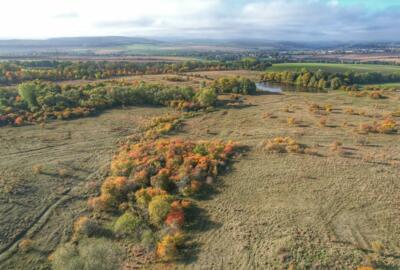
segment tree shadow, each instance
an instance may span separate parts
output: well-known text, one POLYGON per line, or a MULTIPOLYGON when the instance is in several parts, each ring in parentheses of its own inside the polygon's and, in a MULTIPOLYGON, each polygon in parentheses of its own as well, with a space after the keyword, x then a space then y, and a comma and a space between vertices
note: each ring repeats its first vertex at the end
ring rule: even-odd
POLYGON ((245 103, 241 100, 230 99, 228 100, 219 100, 216 107, 220 109, 243 109, 251 107, 257 106, 257 105, 245 103))
MULTIPOLYGON (((196 234, 203 233, 210 230, 220 228, 222 224, 211 220, 206 210, 197 206, 192 206, 185 214, 187 219, 187 223, 185 226, 185 230, 189 231, 196 234)), ((185 265, 187 265, 197 261, 198 255, 201 251, 202 245, 191 236, 185 244, 182 249, 182 253, 179 262, 185 265)))
MULTIPOLYGON (((192 234, 199 234, 210 230, 214 230, 219 228, 223 225, 218 222, 211 220, 207 209, 198 207, 196 204, 185 211, 186 224, 184 228, 192 234)), ((197 261, 198 255, 201 250, 202 245, 192 236, 187 241, 182 250, 182 255, 178 262, 187 265, 197 261)), ((224 181, 218 180, 211 185, 204 185, 199 193, 194 196, 193 198, 199 201, 205 201, 213 199, 216 195, 220 193, 220 189, 224 186, 224 181)), ((233 171, 232 167, 233 163, 238 162, 237 159, 233 159, 224 167, 219 170, 218 178, 229 174, 233 171)), ((236 149, 237 155, 245 155, 251 148, 247 146, 241 146, 236 149)))
POLYGON ((281 96, 279 95, 284 95, 284 93, 282 92, 277 92, 261 91, 257 91, 255 95, 254 93, 254 96, 259 96, 272 95, 276 95, 281 96))

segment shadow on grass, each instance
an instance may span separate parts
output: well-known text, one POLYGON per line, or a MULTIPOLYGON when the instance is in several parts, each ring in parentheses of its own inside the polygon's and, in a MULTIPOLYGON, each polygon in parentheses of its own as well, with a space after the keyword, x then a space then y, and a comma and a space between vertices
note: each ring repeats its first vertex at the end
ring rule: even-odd
POLYGON ((240 99, 230 99, 228 100, 219 100, 216 107, 220 109, 243 109, 255 106, 258 106, 256 105, 245 103, 240 99))
MULTIPOLYGON (((207 209, 201 208, 195 205, 188 209, 185 213, 186 220, 185 231, 188 231, 192 235, 203 233, 212 230, 220 228, 223 224, 211 220, 208 214, 207 209)), ((190 237, 182 250, 182 255, 179 262, 185 265, 190 264, 197 261, 199 252, 201 251, 202 245, 195 240, 194 237, 190 237)), ((220 189, 224 187, 224 181, 218 180, 211 185, 205 185, 200 192, 193 197, 196 201, 204 201, 212 199, 221 192, 220 189)), ((233 170, 232 165, 239 159, 234 159, 225 167, 219 171, 218 177, 229 175, 233 170)), ((238 155, 242 156, 250 150, 250 147, 246 146, 239 146, 237 150, 238 155)))
MULTIPOLYGON (((223 225, 211 220, 206 210, 201 208, 197 206, 194 206, 188 209, 186 213, 187 223, 185 226, 185 230, 189 231, 192 234, 196 234, 203 233, 207 231, 219 228, 223 225)), ((182 250, 181 259, 180 257, 179 262, 185 265, 192 263, 197 261, 199 252, 201 251, 202 245, 199 243, 191 236, 185 244, 182 250)))

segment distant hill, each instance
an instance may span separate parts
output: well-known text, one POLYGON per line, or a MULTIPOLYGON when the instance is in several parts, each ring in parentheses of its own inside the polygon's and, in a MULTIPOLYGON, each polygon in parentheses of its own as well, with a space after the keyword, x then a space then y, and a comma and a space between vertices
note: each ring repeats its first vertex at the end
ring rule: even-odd
POLYGON ((0 40, 0 49, 22 49, 45 48, 88 48, 121 46, 125 45, 136 44, 159 44, 163 42, 154 40, 142 38, 130 37, 108 36, 106 37, 76 37, 56 38, 41 40, 14 39, 12 40, 0 40))

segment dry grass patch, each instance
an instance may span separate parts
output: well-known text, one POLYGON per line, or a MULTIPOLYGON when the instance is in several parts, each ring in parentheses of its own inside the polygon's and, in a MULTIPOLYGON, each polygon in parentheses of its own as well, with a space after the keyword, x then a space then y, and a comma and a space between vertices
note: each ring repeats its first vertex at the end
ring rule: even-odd
POLYGON ((275 137, 277 138, 270 139, 263 141, 261 145, 262 149, 268 152, 273 153, 290 153, 309 154, 316 155, 317 153, 315 149, 310 148, 303 144, 298 143, 298 142, 290 137, 275 137))
POLYGON ((41 165, 34 165, 32 168, 32 170, 35 174, 39 174, 43 173, 43 166, 41 165))
POLYGON ((379 133, 384 134, 392 134, 397 133, 398 129, 397 128, 397 123, 393 119, 387 118, 380 122, 375 122, 371 124, 360 124, 360 125, 355 131, 359 134, 379 133))
POLYGON ((326 127, 327 125, 327 119, 326 117, 322 117, 320 118, 319 118, 318 122, 318 126, 322 127, 326 127))

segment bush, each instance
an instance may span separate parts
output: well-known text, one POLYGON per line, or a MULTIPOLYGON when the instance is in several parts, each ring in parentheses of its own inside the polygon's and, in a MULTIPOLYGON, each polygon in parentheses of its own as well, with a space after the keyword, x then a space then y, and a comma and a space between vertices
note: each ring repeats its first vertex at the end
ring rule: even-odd
POLYGON ((360 134, 376 133, 389 134, 397 133, 398 129, 397 128, 397 123, 392 119, 388 118, 386 119, 385 119, 379 123, 375 122, 372 124, 361 124, 355 131, 360 134))
POLYGON ((114 208, 120 206, 118 205, 127 200, 128 193, 134 190, 134 182, 130 181, 125 177, 119 176, 114 176, 106 179, 103 183, 101 187, 101 191, 103 200, 107 208, 114 208))
POLYGON ((119 269, 121 262, 120 260, 121 256, 121 252, 119 249, 112 241, 104 239, 92 239, 83 241, 79 245, 67 244, 57 249, 50 258, 52 262, 53 269, 58 270, 74 270, 78 269, 87 270, 115 270, 119 269))
POLYGON ((30 83, 24 83, 19 85, 18 88, 18 92, 22 99, 27 102, 29 109, 32 111, 36 110, 36 109, 38 105, 36 98, 38 91, 38 84, 33 82, 28 82, 30 83))
POLYGON ((166 217, 165 221, 165 225, 166 224, 172 227, 179 227, 183 226, 185 219, 185 217, 184 212, 182 208, 175 208, 173 207, 170 211, 166 217))
POLYGON ((387 118, 377 125, 376 128, 377 132, 385 134, 389 134, 396 133, 397 131, 397 123, 392 119, 387 118))
POLYGON ((147 209, 149 204, 153 197, 160 195, 165 195, 168 193, 165 191, 157 188, 149 187, 147 188, 143 188, 137 191, 135 194, 136 201, 137 205, 143 209, 147 209))
POLYGON ((168 169, 162 168, 164 169, 159 170, 157 174, 151 178, 151 184, 154 188, 158 188, 164 190, 169 190, 170 186, 171 188, 171 183, 169 179, 170 173, 168 169))
POLYGON ((99 234, 102 230, 102 229, 97 222, 85 216, 83 216, 79 218, 74 222, 74 231, 75 237, 84 236, 91 237, 99 234))
POLYGON ((150 222, 155 225, 159 225, 163 223, 171 208, 171 206, 172 196, 168 195, 158 195, 153 198, 149 204, 148 209, 149 214, 150 222))
POLYGON ((127 212, 118 218, 114 225, 114 232, 120 235, 130 237, 136 240, 140 240, 141 231, 143 228, 145 224, 142 218, 136 214, 135 214, 131 212, 127 212))
POLYGON ((180 232, 178 232, 173 235, 168 235, 164 236, 162 240, 158 243, 156 252, 159 257, 165 260, 171 260, 175 258, 178 254, 178 246, 182 244, 184 240, 184 235, 180 232))
POLYGON ((148 229, 150 230, 145 230, 142 234, 141 241, 141 245, 146 248, 149 249, 153 249, 155 246, 156 242, 156 238, 152 230, 148 229))
POLYGON ((214 89, 208 88, 203 88, 198 91, 195 97, 195 99, 199 104, 200 106, 205 107, 210 107, 214 105, 216 103, 217 99, 217 95, 214 89))
POLYGON ((262 143, 263 149, 264 149, 268 152, 277 153, 286 153, 290 152, 295 153, 304 153, 306 148, 307 147, 303 145, 298 143, 293 139, 289 137, 278 137, 271 139, 267 140, 262 143))
POLYGON ((22 239, 18 245, 19 250, 23 252, 27 252, 31 250, 33 245, 33 241, 30 239, 23 239, 23 241, 22 239))

